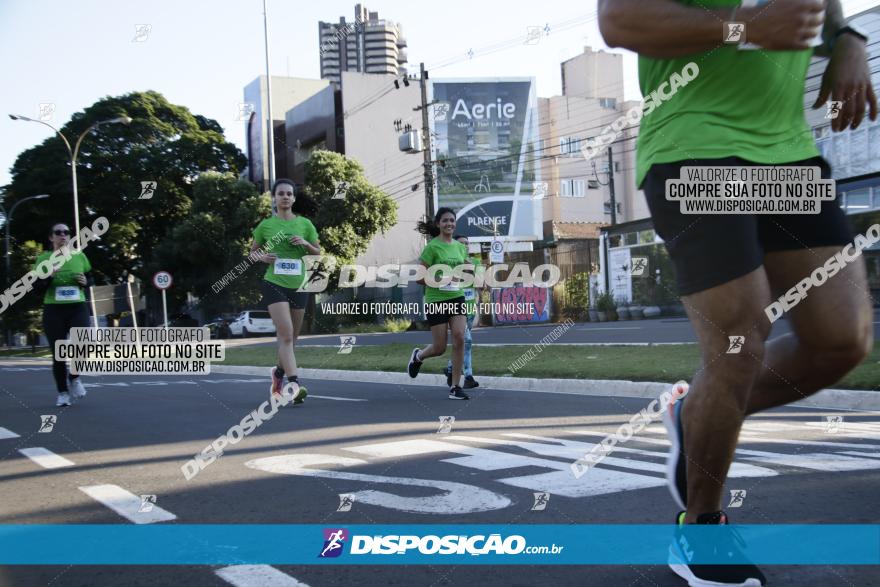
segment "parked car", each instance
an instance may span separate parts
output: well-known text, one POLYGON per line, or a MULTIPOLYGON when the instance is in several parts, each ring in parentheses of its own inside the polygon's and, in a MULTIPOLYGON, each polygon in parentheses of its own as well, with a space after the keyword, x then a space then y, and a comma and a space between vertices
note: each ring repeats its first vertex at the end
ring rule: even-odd
POLYGON ((216 339, 224 339, 233 337, 229 326, 235 318, 234 316, 230 318, 216 317, 205 325, 210 329, 211 338, 216 339))
POLYGON ((229 325, 229 329, 232 336, 239 336, 246 337, 258 334, 274 334, 276 330, 268 311, 244 311, 235 318, 229 325))

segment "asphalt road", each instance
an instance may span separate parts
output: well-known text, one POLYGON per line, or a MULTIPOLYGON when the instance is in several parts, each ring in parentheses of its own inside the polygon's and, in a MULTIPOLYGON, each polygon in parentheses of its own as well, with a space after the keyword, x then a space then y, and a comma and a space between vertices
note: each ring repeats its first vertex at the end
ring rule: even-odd
MULTIPOLYGON (((156 495, 156 507, 174 517, 155 524, 401 524, 534 524, 671 523, 676 510, 663 481, 665 438, 659 422, 578 481, 567 468, 574 459, 648 403, 644 400, 485 389, 474 390, 471 402, 451 402, 442 388, 325 381, 308 381, 311 396, 303 406, 285 408, 188 482, 180 471, 182 464, 267 399, 268 380, 248 376, 126 377, 86 378, 89 397, 69 408, 57 408, 48 366, 28 362, 0 361, 0 517, 5 523, 128 524, 137 513, 123 516, 110 509, 90 487, 112 485, 135 496, 156 495), (310 475, 289 473, 294 465, 334 463, 310 475), (545 511, 532 511, 535 491, 550 492, 545 511), (337 512, 342 493, 356 494, 351 512, 337 512), (52 432, 38 433, 44 414, 57 416, 52 432), (456 416, 450 433, 437 433, 441 416, 456 416), (68 466, 46 469, 52 454, 68 460, 68 466), (51 452, 35 459, 26 456, 41 447, 51 452), (456 484, 445 498, 438 482, 456 484), (425 488, 406 484, 411 480, 431 480, 425 488), (359 464, 338 465, 341 458, 362 460, 359 464)), ((728 489, 748 490, 742 507, 727 509, 734 520, 746 523, 879 523, 877 483, 880 466, 880 425, 875 414, 808 409, 778 409, 748 421, 728 489), (844 426, 835 432, 825 429, 824 416, 844 415, 844 426)), ((239 570, 247 578, 231 584, 217 566, 57 566, 0 568, 0 586, 211 585, 545 585, 679 587, 685 584, 664 566, 357 566, 283 566, 239 570), (269 583, 265 573, 276 573, 279 582, 269 583)), ((764 568, 771 585, 858 586, 876 584, 877 567, 779 566, 764 568)), ((46 545, 46 549, 76 548, 76 544, 46 545)))
MULTIPOLYGON (((578 323, 566 331, 556 342, 560 344, 598 344, 696 343, 696 336, 688 320, 682 316, 656 319, 594 323, 578 323)), ((560 325, 554 324, 544 325, 520 325, 476 328, 472 331, 475 344, 535 344, 560 325)), ((373 345, 403 342, 415 345, 425 343, 425 332, 402 332, 398 333, 383 333, 355 334, 358 345, 373 345)), ((304 335, 296 343, 302 346, 327 345, 339 346, 341 335, 304 335)), ((226 340, 229 347, 257 344, 275 345, 274 336, 268 336, 226 340)), ((791 331, 790 322, 784 318, 774 323, 770 337, 775 338, 791 331)), ((874 322, 875 339, 880 341, 880 313, 875 313, 874 322)))

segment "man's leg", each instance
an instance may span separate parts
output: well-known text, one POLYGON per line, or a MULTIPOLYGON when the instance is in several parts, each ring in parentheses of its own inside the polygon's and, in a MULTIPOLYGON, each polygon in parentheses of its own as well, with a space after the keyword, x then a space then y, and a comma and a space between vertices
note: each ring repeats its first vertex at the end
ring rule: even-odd
MULTIPOLYGON (((868 291, 864 261, 861 256, 823 284, 808 291, 808 296, 786 314, 791 323, 793 333, 773 340, 765 349, 765 361, 748 401, 747 415, 763 410, 797 401, 835 383, 862 361, 873 346, 873 314, 868 291)), ((839 251, 841 247, 821 247, 810 250, 786 251, 768 253, 765 258, 765 269, 775 296, 781 295, 839 251)))
POLYGON ((682 425, 684 433, 684 451, 687 456, 687 506, 686 523, 695 523, 698 515, 719 511, 725 480, 733 457, 750 392, 763 364, 764 346, 771 325, 762 312, 770 300, 770 288, 764 268, 760 268, 721 285, 686 296, 682 300, 698 338, 703 366, 695 375, 682 410, 682 425), (745 336, 739 353, 728 353, 731 336, 745 336))

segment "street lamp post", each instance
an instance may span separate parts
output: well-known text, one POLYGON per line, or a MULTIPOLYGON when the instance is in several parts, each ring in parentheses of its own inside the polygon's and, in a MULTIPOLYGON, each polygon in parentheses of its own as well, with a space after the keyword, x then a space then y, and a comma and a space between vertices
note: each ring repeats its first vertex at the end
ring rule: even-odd
MULTIPOLYGON (((15 202, 7 213, 4 206, 0 203, 0 208, 5 218, 5 283, 7 290, 11 280, 11 260, 10 231, 11 223, 15 209, 22 203, 30 200, 43 199, 50 197, 47 193, 34 196, 30 196, 15 202)), ((7 346, 11 346, 11 331, 7 327, 5 336, 7 346)))
MULTIPOLYGON (((79 135, 73 148, 64 134, 59 130, 50 124, 42 120, 34 119, 20 115, 8 114, 12 120, 19 120, 40 123, 52 129, 63 141, 70 155, 71 173, 74 207, 75 235, 80 235, 80 224, 78 198, 78 190, 76 166, 76 161, 82 141, 91 131, 102 125, 109 124, 129 124, 133 121, 130 117, 124 116, 102 121, 95 122, 79 135)), ((94 326, 98 327, 97 317, 95 307, 93 291, 93 287, 89 287, 89 295, 91 302, 94 326)))

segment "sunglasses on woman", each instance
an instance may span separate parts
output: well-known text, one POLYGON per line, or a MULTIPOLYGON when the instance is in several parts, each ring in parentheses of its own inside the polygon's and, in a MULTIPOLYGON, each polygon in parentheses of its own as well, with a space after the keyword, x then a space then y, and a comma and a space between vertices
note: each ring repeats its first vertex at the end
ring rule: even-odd
POLYGON ((70 231, 68 230, 54 230, 54 235, 59 236, 68 236, 70 235, 70 231))

